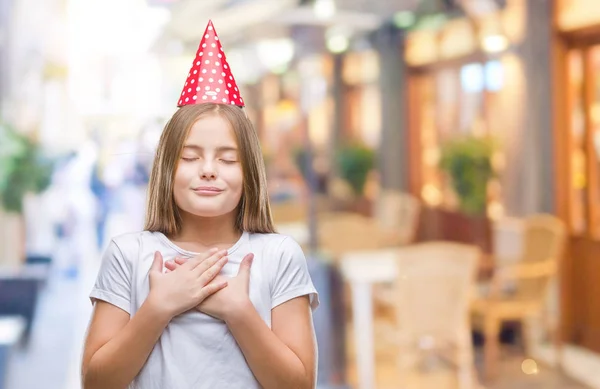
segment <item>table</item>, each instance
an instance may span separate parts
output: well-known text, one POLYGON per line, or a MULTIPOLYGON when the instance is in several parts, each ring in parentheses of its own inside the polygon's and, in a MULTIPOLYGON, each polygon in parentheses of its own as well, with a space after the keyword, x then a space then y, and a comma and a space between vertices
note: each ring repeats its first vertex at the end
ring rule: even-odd
POLYGON ((340 262, 342 275, 351 287, 354 329, 354 338, 356 350, 356 358, 358 377, 358 389, 375 389, 375 372, 373 326, 372 284, 381 283, 392 283, 396 279, 397 271, 396 259, 402 248, 350 253, 344 255, 340 262))
MULTIPOLYGON (((375 370, 372 291, 372 284, 389 284, 394 282, 397 276, 398 270, 396 258, 401 255, 403 251, 410 248, 410 245, 398 248, 368 251, 352 252, 343 255, 340 261, 340 266, 343 277, 349 283, 351 290, 355 349, 358 378, 358 389, 375 389, 375 370)), ((493 270, 494 257, 489 255, 482 255, 478 267, 479 279, 488 278, 493 270)))

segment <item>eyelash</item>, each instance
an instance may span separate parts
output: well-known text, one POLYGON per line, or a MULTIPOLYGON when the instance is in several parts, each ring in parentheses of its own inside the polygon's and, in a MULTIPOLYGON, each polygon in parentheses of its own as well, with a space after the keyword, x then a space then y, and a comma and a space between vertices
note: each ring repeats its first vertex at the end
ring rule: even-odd
MULTIPOLYGON (((238 161, 231 160, 227 160, 222 159, 218 160, 226 164, 233 164, 237 162, 238 161)), ((182 161, 183 160, 187 162, 192 162, 198 160, 198 158, 186 158, 182 157, 182 161)))

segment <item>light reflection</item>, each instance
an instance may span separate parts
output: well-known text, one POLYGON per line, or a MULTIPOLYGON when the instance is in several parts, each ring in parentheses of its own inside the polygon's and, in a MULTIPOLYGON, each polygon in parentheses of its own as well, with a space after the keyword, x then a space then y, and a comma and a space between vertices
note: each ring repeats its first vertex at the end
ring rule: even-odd
POLYGON ((539 372, 537 364, 533 359, 525 359, 522 363, 521 367, 524 374, 530 375, 534 375, 538 373, 539 372))

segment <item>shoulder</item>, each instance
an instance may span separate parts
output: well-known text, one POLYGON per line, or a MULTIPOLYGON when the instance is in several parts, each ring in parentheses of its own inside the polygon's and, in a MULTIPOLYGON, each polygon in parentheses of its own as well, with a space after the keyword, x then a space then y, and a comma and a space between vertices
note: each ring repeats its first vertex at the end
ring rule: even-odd
POLYGON ((137 232, 126 233, 112 237, 111 242, 121 248, 128 248, 129 246, 133 246, 138 245, 143 242, 152 239, 156 239, 156 233, 148 231, 141 231, 137 232))
POLYGON ((131 232, 118 235, 112 237, 110 240, 118 245, 125 245, 137 242, 141 239, 147 238, 153 235, 153 233, 149 231, 140 231, 138 232, 131 232))
POLYGON ((155 233, 148 231, 141 231, 139 232, 126 233, 112 237, 105 251, 107 254, 120 254, 124 259, 135 258, 143 246, 149 242, 157 240, 158 238, 155 233))

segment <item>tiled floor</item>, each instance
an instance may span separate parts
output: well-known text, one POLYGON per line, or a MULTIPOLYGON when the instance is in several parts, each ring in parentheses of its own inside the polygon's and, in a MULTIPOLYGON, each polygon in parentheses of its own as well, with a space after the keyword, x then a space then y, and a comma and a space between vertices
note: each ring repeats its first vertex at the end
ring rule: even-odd
MULTIPOLYGON (((491 382, 487 382, 481 378, 481 350, 477 350, 475 355, 479 381, 473 389, 587 389, 588 387, 569 378, 542 363, 536 363, 537 370, 536 374, 525 374, 522 366, 525 359, 518 350, 511 350, 504 347, 497 378, 491 382)), ((408 383, 402 389, 464 389, 458 384, 456 371, 442 362, 425 372, 413 372, 408 375, 408 383)), ((399 389, 399 376, 396 366, 393 351, 385 347, 380 341, 376 345, 377 352, 376 361, 376 389, 399 389)), ((352 339, 348 336, 348 382, 352 387, 356 387, 357 377, 353 354, 352 339)))
MULTIPOLYGON (((480 384, 479 388, 494 389, 585 389, 586 387, 541 366, 538 375, 525 375, 520 368, 522 358, 511 358, 503 361, 500 374, 494 382, 480 384)), ((458 384, 456 376, 452 370, 440 369, 429 373, 413 374, 410 378, 410 385, 405 389, 461 389, 458 384)), ((399 379, 393 363, 379 362, 377 368, 377 389, 397 389, 399 379)), ((350 367, 349 374, 349 383, 353 388, 357 382, 354 369, 350 367)))

